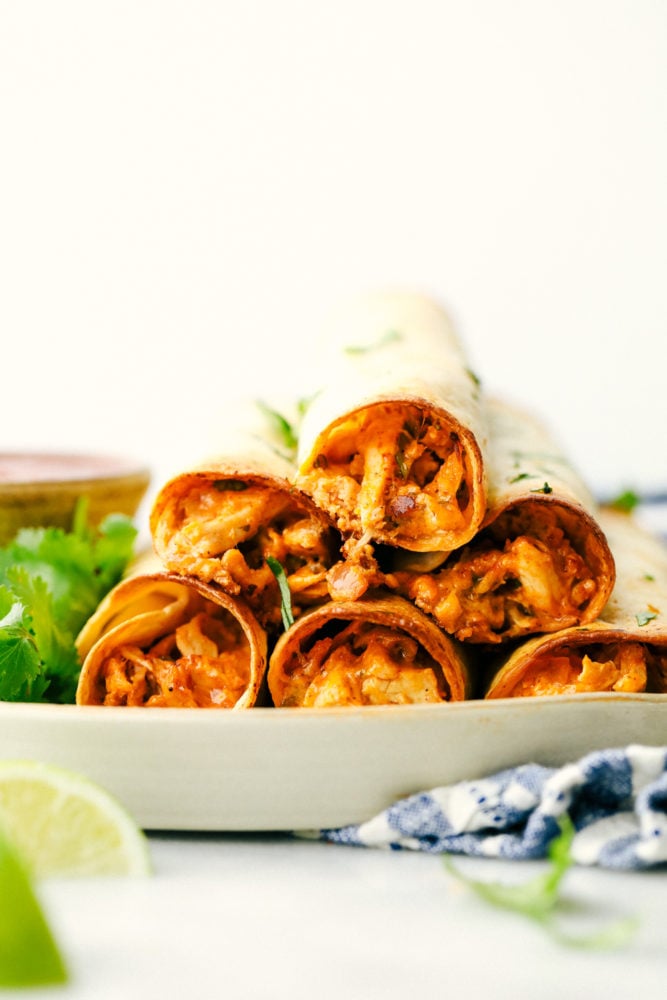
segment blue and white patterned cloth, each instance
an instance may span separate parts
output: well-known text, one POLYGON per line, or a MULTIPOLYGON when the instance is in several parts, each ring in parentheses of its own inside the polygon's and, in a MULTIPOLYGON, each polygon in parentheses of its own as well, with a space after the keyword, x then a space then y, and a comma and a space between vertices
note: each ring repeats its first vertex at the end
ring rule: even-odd
POLYGON ((578 864, 630 870, 646 869, 667 863, 667 747, 632 746, 596 751, 557 769, 531 763, 508 769, 482 779, 461 782, 416 794, 399 801, 365 823, 317 833, 320 839, 359 846, 451 853, 509 859, 535 859, 545 857, 549 843, 559 832, 558 818, 567 811, 576 829, 571 855, 578 864))

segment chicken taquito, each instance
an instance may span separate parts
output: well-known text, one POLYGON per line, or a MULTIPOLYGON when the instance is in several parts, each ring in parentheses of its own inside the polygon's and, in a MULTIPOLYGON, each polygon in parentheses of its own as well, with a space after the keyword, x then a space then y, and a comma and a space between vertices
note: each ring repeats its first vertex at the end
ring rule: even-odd
POLYGON ((387 578, 397 590, 434 618, 445 631, 464 641, 493 644, 534 633, 552 632, 596 619, 607 601, 614 585, 615 569, 612 553, 597 516, 599 509, 584 482, 561 451, 548 429, 530 414, 498 400, 487 401, 489 431, 488 468, 488 507, 482 528, 469 543, 450 556, 442 567, 421 572, 418 559, 392 554, 397 572, 387 578))
POLYGON ((268 637, 245 602, 224 593, 216 585, 156 569, 152 572, 137 572, 122 581, 106 596, 77 638, 77 649, 82 662, 76 697, 77 704, 92 705, 153 707, 201 707, 245 709, 255 705, 266 670, 268 637))
POLYGON ((654 536, 643 529, 631 515, 603 511, 600 518, 616 558, 617 578, 612 596, 598 620, 550 635, 531 638, 518 646, 497 670, 487 689, 486 698, 533 696, 590 692, 644 692, 667 693, 667 548, 654 536))
POLYGON ((333 601, 308 611, 281 635, 270 658, 267 679, 272 700, 276 707, 310 707, 415 704, 464 700, 468 691, 468 676, 464 656, 460 646, 410 603, 398 596, 371 596, 359 601, 333 601))
POLYGON ((279 587, 272 566, 280 565, 290 588, 295 617, 306 607, 319 602, 327 597, 326 573, 338 557, 340 539, 327 514, 316 506, 310 497, 294 485, 294 466, 263 426, 255 433, 248 421, 243 428, 237 427, 222 453, 172 477, 157 494, 150 513, 149 523, 155 551, 168 570, 217 584, 230 595, 245 598, 262 625, 271 628, 281 625, 279 587))
POLYGON ((332 361, 328 385, 313 398, 305 414, 299 436, 297 482, 334 521, 344 537, 349 569, 367 544, 384 543, 418 552, 449 551, 462 545, 475 534, 484 516, 486 492, 483 452, 486 435, 478 380, 471 370, 448 316, 438 304, 422 295, 399 292, 364 296, 334 316, 322 337, 330 346, 332 361))

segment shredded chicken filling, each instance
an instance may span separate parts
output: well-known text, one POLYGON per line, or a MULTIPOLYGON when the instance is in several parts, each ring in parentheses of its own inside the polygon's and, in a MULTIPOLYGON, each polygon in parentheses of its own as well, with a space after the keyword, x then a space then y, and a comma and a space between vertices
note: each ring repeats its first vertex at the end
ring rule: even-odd
POLYGON ((127 642, 108 655, 102 666, 100 682, 103 687, 103 705, 156 707, 209 707, 232 708, 246 690, 250 677, 250 647, 239 625, 229 614, 201 611, 145 649, 127 642))
POLYGON ((535 663, 512 690, 512 695, 520 697, 589 692, 645 692, 647 685, 647 661, 649 654, 641 643, 623 643, 599 644, 584 648, 575 647, 552 654, 546 654, 536 659, 535 663))
POLYGON ((453 547, 443 542, 448 533, 461 531, 469 523, 471 507, 469 484, 471 478, 466 455, 457 435, 422 413, 416 406, 386 403, 361 410, 332 430, 325 449, 315 460, 313 468, 300 479, 301 485, 330 515, 343 533, 377 538, 419 551, 453 547))
POLYGON ((215 581, 231 594, 245 597, 263 626, 280 623, 280 599, 276 580, 266 561, 267 555, 275 558, 285 571, 293 598, 293 610, 297 615, 300 607, 318 602, 327 595, 326 573, 333 561, 335 551, 330 530, 295 504, 289 496, 279 491, 260 486, 246 485, 241 480, 223 480, 217 484, 209 482, 190 489, 181 500, 172 504, 158 529, 163 559, 174 571, 192 574, 207 581, 215 581))
POLYGON ((405 633, 382 626, 354 621, 348 624, 333 638, 321 638, 306 652, 297 653, 288 669, 288 679, 281 704, 285 706, 319 707, 353 705, 408 704, 447 701, 448 692, 439 667, 428 653, 411 637, 405 633))
POLYGON ((587 562, 575 549, 558 522, 555 512, 545 510, 540 520, 534 520, 526 525, 530 533, 508 538, 504 543, 498 543, 488 532, 484 540, 467 546, 455 560, 432 574, 396 573, 395 580, 398 590, 435 618, 442 629, 461 640, 480 643, 497 643, 503 640, 536 632, 550 632, 580 623, 587 607, 599 588, 587 562))

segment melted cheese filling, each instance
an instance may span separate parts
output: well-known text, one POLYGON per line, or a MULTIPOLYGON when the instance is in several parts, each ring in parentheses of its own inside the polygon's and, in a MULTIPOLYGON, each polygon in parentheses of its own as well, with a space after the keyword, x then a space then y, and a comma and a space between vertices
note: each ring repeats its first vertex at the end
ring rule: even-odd
POLYGON ((333 638, 320 638, 308 651, 297 654, 287 669, 288 678, 281 705, 311 707, 358 705, 406 704, 447 701, 448 693, 440 670, 435 662, 414 639, 405 633, 382 626, 354 621, 346 626, 333 638))
POLYGON ((493 643, 535 632, 551 632, 579 623, 598 587, 590 567, 578 553, 559 525, 554 511, 544 510, 539 521, 534 517, 526 524, 531 534, 521 534, 498 543, 488 531, 479 542, 468 545, 456 559, 436 572, 428 574, 395 573, 399 591, 436 619, 442 629, 463 641, 493 643))
POLYGON ((539 657, 510 693, 518 697, 524 696, 613 691, 620 692, 641 692, 647 689, 647 649, 640 643, 625 643, 599 644, 583 649, 574 648, 539 657))
POLYGON ((239 624, 226 612, 217 609, 196 613, 173 631, 146 648, 128 643, 123 644, 106 657, 101 667, 99 682, 102 692, 102 703, 106 705, 156 707, 233 707, 245 691, 250 680, 250 648, 239 624))
POLYGON ((458 436, 423 414, 416 406, 386 403, 361 410, 331 429, 325 448, 298 482, 320 507, 326 510, 343 533, 360 537, 364 535, 419 551, 452 548, 449 533, 463 531, 470 521, 472 506, 469 489, 471 477, 467 459, 458 436))
POLYGON ((321 600, 327 595, 326 573, 333 561, 333 545, 330 531, 294 504, 290 497, 280 491, 258 486, 244 486, 240 480, 223 480, 217 485, 211 482, 191 488, 183 497, 169 506, 155 532, 157 546, 163 560, 174 572, 195 575, 204 580, 217 582, 230 594, 244 596, 263 626, 280 623, 280 598, 276 580, 266 561, 267 555, 276 558, 285 571, 296 606, 293 611, 321 600))

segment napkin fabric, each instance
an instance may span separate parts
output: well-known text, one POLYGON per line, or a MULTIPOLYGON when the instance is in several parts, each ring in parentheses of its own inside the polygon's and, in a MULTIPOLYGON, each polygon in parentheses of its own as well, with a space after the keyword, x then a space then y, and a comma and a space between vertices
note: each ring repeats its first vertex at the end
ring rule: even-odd
POLYGON ((641 870, 667 863, 667 747, 632 746, 594 751, 575 762, 555 769, 531 763, 501 771, 489 777, 432 789, 400 800, 363 824, 319 831, 318 838, 351 845, 526 860, 546 857, 549 842, 561 831, 557 820, 567 811, 576 828, 571 853, 576 863, 614 869, 641 870))

